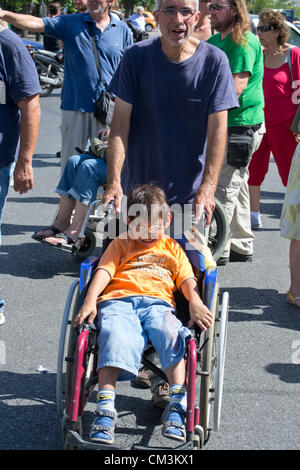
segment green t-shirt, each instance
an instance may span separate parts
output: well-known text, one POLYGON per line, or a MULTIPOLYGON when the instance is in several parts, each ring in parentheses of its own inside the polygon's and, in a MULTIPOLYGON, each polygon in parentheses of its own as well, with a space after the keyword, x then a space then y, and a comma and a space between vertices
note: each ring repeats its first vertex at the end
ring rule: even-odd
POLYGON ((249 72, 250 74, 247 87, 239 97, 239 103, 240 107, 230 110, 228 114, 228 127, 243 125, 254 125, 264 122, 264 98, 262 86, 263 72, 264 72, 262 48, 256 36, 252 32, 247 32, 247 41, 245 46, 239 45, 232 41, 231 34, 227 35, 222 41, 220 32, 210 37, 207 42, 208 42, 224 51, 228 58, 230 67, 232 73, 249 72))

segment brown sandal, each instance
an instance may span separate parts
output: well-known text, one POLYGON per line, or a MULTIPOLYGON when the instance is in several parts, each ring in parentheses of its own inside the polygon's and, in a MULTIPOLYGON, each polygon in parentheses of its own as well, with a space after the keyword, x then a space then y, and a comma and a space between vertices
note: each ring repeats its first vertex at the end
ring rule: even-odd
MULTIPOLYGON (((60 233, 60 230, 56 227, 53 225, 50 226, 45 228, 39 231, 45 232, 47 230, 51 230, 53 233, 53 235, 57 235, 55 234, 60 233)), ((34 232, 34 233, 31 238, 37 241, 41 241, 45 239, 47 237, 43 235, 41 236, 37 236, 37 233, 39 232, 34 232)), ((52 235, 48 235, 47 238, 51 236, 52 235)))

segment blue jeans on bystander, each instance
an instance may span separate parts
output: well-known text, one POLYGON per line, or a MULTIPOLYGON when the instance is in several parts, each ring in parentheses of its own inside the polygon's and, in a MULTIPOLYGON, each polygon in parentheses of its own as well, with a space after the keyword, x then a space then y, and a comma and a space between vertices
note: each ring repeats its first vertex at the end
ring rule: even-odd
POLYGON ((1 244, 1 226, 3 211, 5 204, 8 192, 10 180, 11 166, 12 168, 13 163, 12 163, 8 165, 0 168, 0 246, 1 244))
POLYGON ((61 178, 55 191, 60 195, 65 196, 74 201, 75 199, 86 205, 90 205, 96 198, 98 187, 106 182, 107 172, 107 166, 105 161, 90 154, 85 154, 81 155, 73 155, 68 160, 61 178))

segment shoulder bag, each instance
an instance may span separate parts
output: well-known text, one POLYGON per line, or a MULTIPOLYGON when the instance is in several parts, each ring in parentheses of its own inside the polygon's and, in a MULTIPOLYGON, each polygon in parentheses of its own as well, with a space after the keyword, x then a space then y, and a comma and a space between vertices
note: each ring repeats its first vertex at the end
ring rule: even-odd
MULTIPOLYGON (((96 101, 94 109, 94 115, 99 122, 108 127, 111 123, 112 118, 114 109, 115 99, 113 95, 107 91, 104 88, 99 96, 96 101)), ((97 70, 101 81, 104 85, 102 78, 101 73, 100 63, 95 41, 92 28, 92 24, 89 22, 89 27, 92 44, 93 50, 93 54, 95 59, 97 70)))

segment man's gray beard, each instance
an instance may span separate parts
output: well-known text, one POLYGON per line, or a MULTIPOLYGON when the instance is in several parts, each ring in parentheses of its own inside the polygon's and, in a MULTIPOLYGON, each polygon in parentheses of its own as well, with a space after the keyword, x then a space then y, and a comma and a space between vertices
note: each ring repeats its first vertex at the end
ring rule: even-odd
MULTIPOLYGON (((96 10, 92 10, 94 11, 92 13, 96 14, 104 14, 107 9, 107 4, 105 7, 101 8, 100 7, 96 10)), ((89 13, 91 13, 90 10, 88 8, 89 13)))

